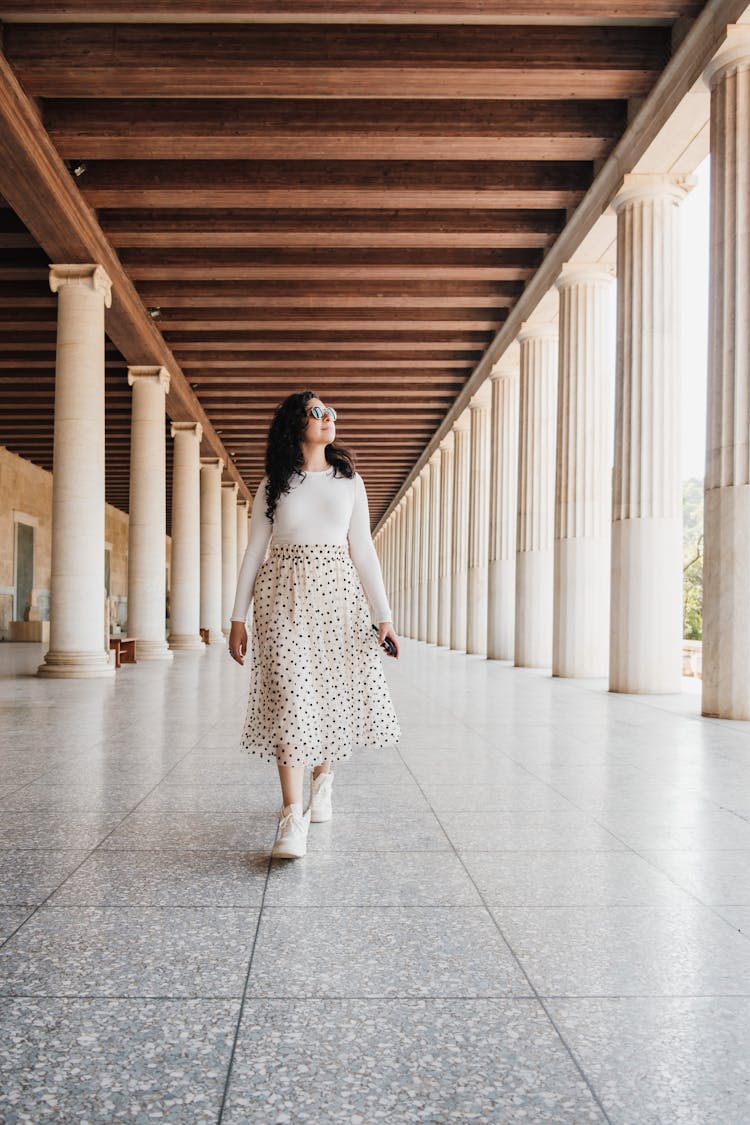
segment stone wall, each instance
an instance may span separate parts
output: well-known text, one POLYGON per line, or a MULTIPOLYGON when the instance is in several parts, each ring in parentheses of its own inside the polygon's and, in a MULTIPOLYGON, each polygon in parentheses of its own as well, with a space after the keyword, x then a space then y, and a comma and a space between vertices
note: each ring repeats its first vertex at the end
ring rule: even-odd
MULTIPOLYGON (((51 558, 52 474, 0 446, 0 640, 9 640, 10 623, 14 615, 16 530, 15 521, 32 523, 34 527, 34 579, 33 602, 42 620, 48 620, 51 558)), ((127 604, 128 515, 110 505, 105 506, 105 542, 110 551, 110 613, 112 625, 126 626, 127 604)), ((171 554, 171 541, 167 536, 167 562, 171 554)))

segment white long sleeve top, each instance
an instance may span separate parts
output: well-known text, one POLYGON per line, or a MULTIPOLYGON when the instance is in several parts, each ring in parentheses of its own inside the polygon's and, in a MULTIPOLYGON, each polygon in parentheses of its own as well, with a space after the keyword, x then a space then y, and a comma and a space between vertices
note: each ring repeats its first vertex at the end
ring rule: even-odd
POLYGON ((269 544, 334 545, 348 546, 350 555, 377 622, 390 622, 392 618, 377 554, 371 537, 369 510, 364 482, 358 473, 351 478, 333 474, 333 468, 317 472, 305 472, 304 476, 292 476, 290 492, 279 497, 272 522, 266 515, 266 476, 260 483, 252 509, 247 548, 241 565, 231 621, 245 621, 252 600, 257 574, 265 558, 269 544))

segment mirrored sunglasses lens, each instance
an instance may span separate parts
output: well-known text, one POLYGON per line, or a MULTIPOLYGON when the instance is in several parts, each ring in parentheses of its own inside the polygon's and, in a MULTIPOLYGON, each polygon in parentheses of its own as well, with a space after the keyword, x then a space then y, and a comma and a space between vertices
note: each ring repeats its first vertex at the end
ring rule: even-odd
POLYGON ((310 409, 310 416, 316 419, 321 419, 324 415, 324 411, 322 407, 316 406, 310 409))
POLYGON ((332 421, 335 421, 337 417, 337 414, 334 408, 328 407, 327 410, 330 417, 332 421))

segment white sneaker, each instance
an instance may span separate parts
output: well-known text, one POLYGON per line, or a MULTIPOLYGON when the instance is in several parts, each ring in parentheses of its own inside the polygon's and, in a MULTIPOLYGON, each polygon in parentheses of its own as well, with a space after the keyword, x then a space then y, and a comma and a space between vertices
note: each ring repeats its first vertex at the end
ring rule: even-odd
POLYGON ((332 819, 332 805, 331 794, 333 782, 333 773, 329 771, 311 779, 310 794, 310 800, 308 810, 311 822, 319 823, 332 819))
POLYGON ((307 837, 310 820, 310 812, 302 813, 302 805, 298 803, 283 807, 279 815, 280 822, 277 839, 272 848, 272 858, 286 858, 291 859, 305 856, 307 849, 307 837))

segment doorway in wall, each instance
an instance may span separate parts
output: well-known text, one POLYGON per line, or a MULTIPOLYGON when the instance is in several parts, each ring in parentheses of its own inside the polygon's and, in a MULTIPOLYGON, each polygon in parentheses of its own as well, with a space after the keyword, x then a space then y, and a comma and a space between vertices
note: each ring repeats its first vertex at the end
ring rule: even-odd
POLYGON ((18 521, 16 525, 16 537, 15 552, 16 564, 14 620, 24 620, 26 612, 31 603, 34 581, 34 526, 18 521))

